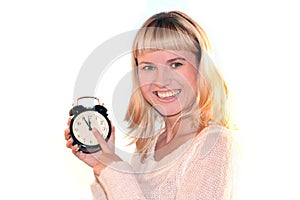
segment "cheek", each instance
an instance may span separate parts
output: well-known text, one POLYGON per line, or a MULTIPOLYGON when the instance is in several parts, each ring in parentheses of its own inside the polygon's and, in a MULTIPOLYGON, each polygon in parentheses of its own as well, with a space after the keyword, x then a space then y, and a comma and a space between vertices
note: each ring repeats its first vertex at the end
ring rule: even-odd
POLYGON ((140 86, 143 86, 151 84, 154 80, 155 74, 154 72, 150 72, 140 71, 138 75, 138 78, 140 86))
POLYGON ((149 74, 141 73, 141 75, 140 73, 138 77, 139 83, 139 89, 140 89, 142 94, 147 101, 150 101, 150 92, 151 94, 150 90, 153 82, 153 77, 149 74))
POLYGON ((193 71, 188 71, 184 73, 183 74, 184 79, 186 84, 185 83, 186 87, 187 87, 196 95, 198 89, 197 82, 197 78, 198 74, 197 70, 191 70, 193 71))
POLYGON ((144 84, 140 86, 140 89, 143 96, 147 101, 150 101, 150 89, 151 85, 149 84, 144 84))
POLYGON ((189 82, 190 85, 193 90, 193 91, 195 94, 196 95, 198 89, 197 82, 197 77, 190 77, 189 81, 190 79, 190 84, 189 82))

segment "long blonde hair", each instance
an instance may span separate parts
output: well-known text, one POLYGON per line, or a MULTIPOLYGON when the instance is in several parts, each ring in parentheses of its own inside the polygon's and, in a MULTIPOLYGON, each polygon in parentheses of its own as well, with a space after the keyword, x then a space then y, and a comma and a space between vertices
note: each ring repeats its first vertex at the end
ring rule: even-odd
POLYGON ((199 128, 198 133, 211 122, 225 127, 230 128, 230 124, 228 104, 228 88, 212 57, 212 49, 208 38, 204 30, 192 19, 184 13, 177 11, 170 12, 164 12, 154 15, 147 20, 138 31, 133 44, 132 59, 133 85, 133 93, 129 105, 125 119, 129 124, 130 132, 130 136, 133 136, 133 144, 135 141, 138 153, 146 153, 151 146, 154 138, 154 133, 158 130, 156 126, 163 127, 164 123, 160 115, 143 97, 140 88, 137 72, 137 58, 142 55, 148 52, 160 50, 186 50, 194 53, 198 59, 199 63, 198 70, 198 86, 199 90, 197 94, 197 98, 191 109, 185 113, 182 113, 181 118, 187 117, 191 117, 199 128))

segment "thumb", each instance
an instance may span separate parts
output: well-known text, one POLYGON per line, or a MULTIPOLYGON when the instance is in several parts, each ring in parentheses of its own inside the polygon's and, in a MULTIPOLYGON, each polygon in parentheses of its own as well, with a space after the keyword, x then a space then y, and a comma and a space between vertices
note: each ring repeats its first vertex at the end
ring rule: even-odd
POLYGON ((93 134, 97 140, 97 141, 99 144, 101 148, 104 153, 111 153, 110 148, 109 149, 108 145, 104 139, 101 133, 95 128, 92 129, 93 134))

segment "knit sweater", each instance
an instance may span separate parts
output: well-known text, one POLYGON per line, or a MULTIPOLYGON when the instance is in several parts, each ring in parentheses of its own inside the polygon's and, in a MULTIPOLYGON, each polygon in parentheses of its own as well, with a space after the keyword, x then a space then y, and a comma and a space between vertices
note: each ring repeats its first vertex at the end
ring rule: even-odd
POLYGON ((194 138, 186 142, 174 151, 158 161, 154 160, 155 141, 151 150, 148 154, 145 160, 141 163, 141 155, 137 154, 133 156, 131 165, 122 161, 113 163, 104 169, 96 180, 91 186, 92 192, 94 199, 122 200, 135 199, 172 199, 181 200, 185 199, 218 200, 233 199, 234 195, 235 175, 236 160, 235 155, 236 146, 234 141, 233 132, 221 126, 209 126, 204 129, 194 138))

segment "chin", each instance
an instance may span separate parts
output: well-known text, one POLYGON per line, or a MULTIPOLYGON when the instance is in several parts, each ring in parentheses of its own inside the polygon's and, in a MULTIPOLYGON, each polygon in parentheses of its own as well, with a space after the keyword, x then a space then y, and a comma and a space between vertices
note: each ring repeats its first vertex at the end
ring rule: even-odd
POLYGON ((152 106, 157 110, 158 113, 164 117, 173 117, 181 114, 182 111, 179 106, 176 108, 168 108, 157 105, 154 105, 156 106, 152 106))

